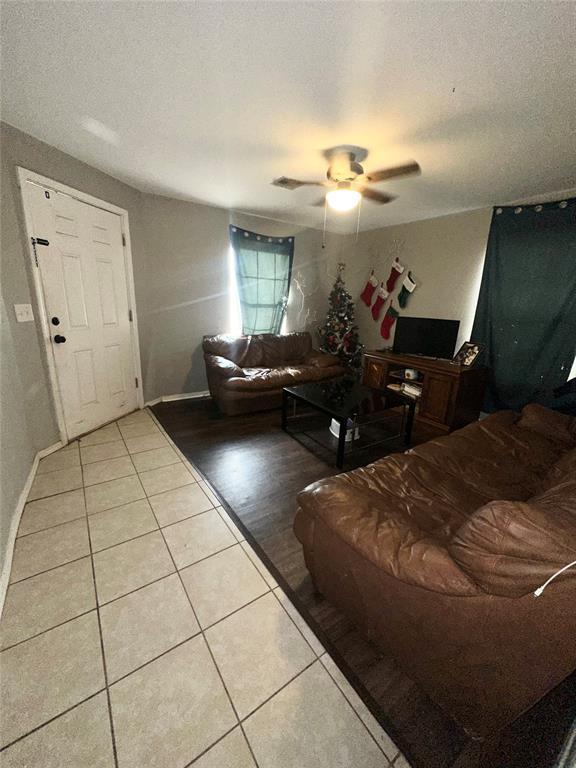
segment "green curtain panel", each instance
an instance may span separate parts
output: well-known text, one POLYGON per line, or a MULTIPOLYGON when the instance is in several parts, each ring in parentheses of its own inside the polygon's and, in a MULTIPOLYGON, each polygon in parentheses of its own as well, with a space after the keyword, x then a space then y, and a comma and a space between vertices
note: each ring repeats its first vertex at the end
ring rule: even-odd
POLYGON ((567 381, 576 352, 576 198, 554 203, 517 207, 494 208, 485 263, 471 340, 487 345, 484 361, 490 368, 490 379, 485 408, 489 411, 505 408, 520 409, 530 401, 552 406, 557 393, 567 381))
POLYGON ((235 255, 236 275, 244 334, 279 333, 286 308, 289 292, 294 249, 294 237, 274 238, 245 230, 230 225, 230 239, 235 255))

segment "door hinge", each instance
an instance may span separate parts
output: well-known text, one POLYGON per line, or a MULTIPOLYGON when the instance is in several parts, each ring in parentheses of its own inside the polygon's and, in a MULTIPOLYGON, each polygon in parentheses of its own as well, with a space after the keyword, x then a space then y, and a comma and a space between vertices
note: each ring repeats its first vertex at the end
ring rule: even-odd
POLYGON ((124 233, 122 233, 122 244, 124 248, 126 245, 126 238, 124 233))
POLYGON ((137 377, 135 379, 135 387, 138 388, 139 388, 139 381, 137 377))
POLYGON ((129 322, 133 322, 133 314, 132 309, 129 309, 128 314, 129 322))

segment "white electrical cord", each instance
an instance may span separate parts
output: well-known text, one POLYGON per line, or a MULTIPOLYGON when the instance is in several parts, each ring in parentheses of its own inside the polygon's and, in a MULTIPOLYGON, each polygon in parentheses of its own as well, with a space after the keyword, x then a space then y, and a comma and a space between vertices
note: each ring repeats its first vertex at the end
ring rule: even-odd
POLYGON ((537 597, 541 595, 546 587, 555 579, 561 574, 568 569, 576 565, 576 560, 569 563, 560 569, 556 572, 542 585, 534 591, 534 595, 537 597))

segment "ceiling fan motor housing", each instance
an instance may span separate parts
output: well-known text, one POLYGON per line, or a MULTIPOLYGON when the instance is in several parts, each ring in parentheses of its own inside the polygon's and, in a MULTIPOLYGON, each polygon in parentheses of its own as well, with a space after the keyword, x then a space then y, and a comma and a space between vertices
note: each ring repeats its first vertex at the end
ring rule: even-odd
POLYGON ((338 182, 342 182, 346 181, 351 182, 355 180, 358 176, 363 175, 364 171, 362 165, 355 161, 355 154, 350 152, 351 153, 346 153, 347 159, 346 163, 341 162, 342 158, 341 156, 338 162, 334 162, 328 167, 327 174, 327 178, 332 181, 338 182))

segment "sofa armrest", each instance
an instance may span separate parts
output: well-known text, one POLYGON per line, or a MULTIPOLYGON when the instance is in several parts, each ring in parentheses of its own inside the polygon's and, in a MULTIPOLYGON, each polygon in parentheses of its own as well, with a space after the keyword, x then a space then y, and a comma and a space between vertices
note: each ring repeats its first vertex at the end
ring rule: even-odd
MULTIPOLYGON (((576 559, 576 521, 572 512, 558 508, 552 514, 547 510, 538 506, 538 500, 534 499, 527 503, 515 501, 493 501, 479 508, 459 529, 450 544, 449 551, 453 559, 483 591, 489 594, 510 597, 520 597, 533 591, 565 564, 576 559)), ((574 571, 565 574, 558 578, 574 578, 574 571)))
POLYGON ((341 365, 339 358, 333 355, 319 351, 314 350, 305 357, 304 364, 306 365, 323 368, 341 365))
POLYGON ((538 404, 529 404, 523 408, 520 418, 517 423, 518 427, 531 430, 540 434, 553 442, 558 442, 564 444, 568 447, 576 445, 576 418, 567 415, 544 407, 538 404))
POLYGON ((214 373, 220 378, 226 378, 238 377, 245 378, 246 375, 242 369, 232 361, 226 358, 217 355, 205 354, 206 367, 210 373, 214 373))
POLYGON ((313 550, 316 536, 323 536, 322 527, 326 526, 358 554, 388 575, 408 584, 432 591, 451 595, 476 596, 482 591, 454 561, 441 541, 419 528, 416 523, 405 516, 392 497, 386 497, 377 491, 350 485, 345 474, 316 482, 297 495, 301 519, 294 532, 309 554, 313 550))

